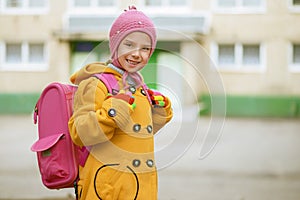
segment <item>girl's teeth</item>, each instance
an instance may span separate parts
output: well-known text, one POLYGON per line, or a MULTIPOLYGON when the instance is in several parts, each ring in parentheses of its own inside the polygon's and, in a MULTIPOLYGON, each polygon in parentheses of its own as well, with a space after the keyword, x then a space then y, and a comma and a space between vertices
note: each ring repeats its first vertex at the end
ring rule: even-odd
POLYGON ((138 63, 133 61, 132 61, 128 60, 128 64, 129 63, 134 65, 138 63))

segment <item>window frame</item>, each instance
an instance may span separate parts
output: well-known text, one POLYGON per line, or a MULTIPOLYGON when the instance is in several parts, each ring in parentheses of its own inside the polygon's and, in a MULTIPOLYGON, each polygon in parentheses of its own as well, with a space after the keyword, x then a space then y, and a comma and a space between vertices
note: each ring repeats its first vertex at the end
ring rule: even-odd
POLYGON ((211 56, 215 64, 218 71, 227 72, 235 72, 256 73, 261 73, 265 71, 266 69, 266 60, 265 45, 261 43, 240 43, 220 42, 213 42, 211 45, 211 56), (243 54, 244 46, 246 46, 247 45, 257 45, 259 48, 259 57, 260 59, 258 64, 244 64, 243 61, 243 54), (220 64, 219 61, 219 49, 220 45, 233 45, 234 47, 234 62, 231 64, 220 64))
POLYGON ((0 42, 0 71, 47 71, 49 67, 48 61, 49 63, 48 45, 46 42, 40 41, 24 41, 20 42, 14 41, 9 41, 3 42, 4 41, 0 42), (6 50, 7 44, 20 44, 21 46, 21 62, 19 63, 7 63, 6 60, 6 50), (39 63, 30 62, 29 59, 29 46, 32 44, 43 44, 43 55, 44 59, 43 62, 39 63))
POLYGON ((29 1, 31 0, 22 0, 23 3, 21 7, 13 8, 7 7, 6 4, 7 0, 0 0, 0 14, 11 15, 34 15, 38 14, 39 15, 43 15, 48 13, 50 9, 50 4, 49 0, 45 0, 45 6, 36 8, 32 7, 29 6, 29 1))
POLYGON ((235 1, 235 5, 231 7, 225 8, 227 7, 223 7, 218 4, 218 0, 213 0, 211 5, 215 13, 220 14, 262 14, 266 13, 267 9, 267 7, 266 0, 261 0, 261 5, 256 7, 247 6, 243 6, 242 4, 243 0, 233 0, 235 1))

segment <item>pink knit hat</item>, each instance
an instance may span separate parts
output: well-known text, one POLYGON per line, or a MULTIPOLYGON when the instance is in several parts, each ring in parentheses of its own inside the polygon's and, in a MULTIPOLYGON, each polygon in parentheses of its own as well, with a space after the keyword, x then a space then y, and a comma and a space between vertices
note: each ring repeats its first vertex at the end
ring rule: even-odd
POLYGON ((114 22, 110 30, 109 37, 109 44, 111 55, 112 61, 114 65, 120 66, 118 60, 117 50, 120 43, 127 35, 133 32, 139 31, 148 34, 151 40, 151 49, 150 56, 151 56, 155 48, 156 44, 156 32, 155 27, 151 19, 144 14, 143 12, 139 11, 136 10, 136 7, 130 5, 129 10, 125 10, 114 22))

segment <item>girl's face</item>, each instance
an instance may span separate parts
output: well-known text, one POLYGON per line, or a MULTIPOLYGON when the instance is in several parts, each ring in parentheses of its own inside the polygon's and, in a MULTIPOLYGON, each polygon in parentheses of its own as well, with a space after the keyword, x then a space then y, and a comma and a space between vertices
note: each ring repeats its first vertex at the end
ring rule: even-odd
POLYGON ((149 58, 150 58, 151 46, 151 40, 149 36, 145 33, 141 32, 133 32, 129 34, 121 41, 121 42, 118 48, 118 60, 121 65, 122 68, 130 73, 136 72, 143 68, 148 62, 149 58))

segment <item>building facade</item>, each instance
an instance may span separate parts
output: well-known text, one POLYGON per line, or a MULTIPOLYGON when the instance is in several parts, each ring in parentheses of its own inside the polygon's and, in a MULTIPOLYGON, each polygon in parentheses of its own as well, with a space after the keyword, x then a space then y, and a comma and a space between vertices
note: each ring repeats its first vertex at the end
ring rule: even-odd
POLYGON ((216 93, 226 94, 226 106, 228 115, 269 116, 299 116, 300 76, 300 0, 212 0, 208 1, 200 0, 128 0, 124 1, 118 0, 108 1, 100 0, 0 0, 0 98, 1 102, 0 113, 15 113, 30 112, 41 90, 50 82, 57 81, 68 82, 68 76, 88 62, 109 60, 108 41, 108 31, 113 20, 129 5, 134 5, 151 17, 158 28, 158 45, 150 63, 143 73, 147 82, 154 87, 163 90, 172 96, 175 106, 195 104, 198 98, 205 104, 204 109, 209 112, 210 97, 216 93))

